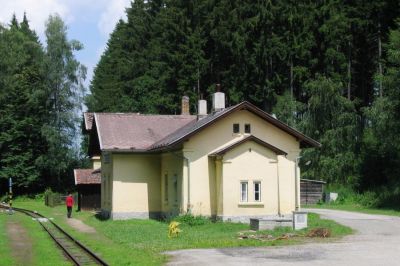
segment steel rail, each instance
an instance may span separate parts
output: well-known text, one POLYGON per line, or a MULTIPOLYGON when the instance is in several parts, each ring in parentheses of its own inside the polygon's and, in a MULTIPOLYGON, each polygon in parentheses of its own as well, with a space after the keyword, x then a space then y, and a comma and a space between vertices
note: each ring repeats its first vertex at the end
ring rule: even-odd
MULTIPOLYGON (((108 266, 108 264, 93 252, 77 240, 55 223, 51 220, 37 212, 25 209, 13 207, 12 210, 18 211, 36 219, 39 218, 44 218, 49 222, 60 232, 79 247, 81 249, 99 265, 108 266)), ((64 252, 68 257, 72 261, 78 266, 82 265, 71 253, 56 237, 39 219, 38 221, 43 228, 64 252)), ((3 208, 8 209, 8 206, 1 204, 0 203, 0 207, 3 208)))

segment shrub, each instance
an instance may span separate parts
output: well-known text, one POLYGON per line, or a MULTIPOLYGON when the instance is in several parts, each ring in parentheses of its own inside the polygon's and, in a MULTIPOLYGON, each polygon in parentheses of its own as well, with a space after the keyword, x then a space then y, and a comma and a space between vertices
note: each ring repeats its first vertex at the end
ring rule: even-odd
POLYGON ((191 214, 183 214, 185 215, 181 215, 174 218, 174 221, 176 221, 182 224, 188 225, 191 226, 197 226, 211 223, 211 221, 209 218, 202 216, 195 216, 191 214))

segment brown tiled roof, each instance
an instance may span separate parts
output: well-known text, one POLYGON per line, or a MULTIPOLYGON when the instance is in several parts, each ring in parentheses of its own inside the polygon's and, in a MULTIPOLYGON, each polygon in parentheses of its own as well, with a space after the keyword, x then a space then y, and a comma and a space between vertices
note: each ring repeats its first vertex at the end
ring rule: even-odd
POLYGON ((278 120, 272 116, 246 101, 241 103, 234 106, 228 107, 221 111, 212 113, 204 118, 195 122, 188 124, 169 135, 152 145, 151 149, 155 150, 179 144, 186 140, 191 136, 195 134, 203 129, 235 111, 242 110, 247 110, 253 113, 272 124, 289 134, 297 138, 299 141, 307 146, 314 147, 319 147, 322 145, 320 143, 278 120))
POLYGON ((101 170, 99 169, 94 170, 92 169, 74 169, 74 173, 75 185, 86 184, 101 184, 101 170))
POLYGON ((130 152, 153 152, 175 147, 192 136, 208 126, 225 117, 233 112, 241 110, 247 110, 298 139, 303 146, 316 147, 321 147, 320 143, 292 128, 265 112, 246 101, 241 103, 210 114, 202 119, 197 120, 196 116, 184 115, 144 115, 136 113, 94 113, 94 121, 97 128, 100 146, 100 150, 106 150, 130 152))
POLYGON ((92 128, 93 121, 94 115, 94 113, 86 112, 85 111, 84 116, 85 130, 88 131, 90 131, 92 128))
POLYGON ((259 144, 260 145, 265 147, 271 150, 277 154, 280 155, 287 155, 287 153, 276 147, 252 135, 249 136, 244 138, 238 141, 219 150, 214 152, 213 154, 210 154, 210 156, 219 156, 223 155, 229 151, 240 145, 245 142, 249 141, 253 141, 259 144))
POLYGON ((99 141, 101 150, 142 151, 146 151, 155 143, 188 124, 196 121, 196 116, 184 115, 145 115, 134 113, 94 113, 95 121, 98 133, 99 141))

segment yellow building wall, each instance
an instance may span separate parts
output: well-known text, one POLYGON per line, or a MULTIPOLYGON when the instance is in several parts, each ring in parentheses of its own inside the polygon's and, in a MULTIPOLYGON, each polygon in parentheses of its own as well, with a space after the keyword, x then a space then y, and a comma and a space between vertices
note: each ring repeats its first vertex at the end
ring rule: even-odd
POLYGON ((185 191, 183 181, 183 166, 184 160, 182 152, 172 152, 170 153, 165 153, 161 155, 161 169, 160 173, 161 179, 161 208, 164 213, 168 215, 173 215, 178 214, 184 212, 186 207, 183 201, 185 191))
POLYGON ((254 142, 249 141, 233 149, 223 156, 223 186, 224 192, 229 192, 223 194, 223 216, 260 216, 269 214, 274 215, 278 213, 278 189, 277 154, 254 142), (248 202, 240 202, 240 182, 248 182, 248 202), (261 182, 261 202, 256 202, 254 198, 254 189, 253 185, 255 181, 261 182))
MULTIPOLYGON (((215 172, 215 163, 209 163, 209 157, 208 155, 229 145, 236 142, 249 135, 244 133, 244 124, 251 124, 251 134, 272 145, 288 153, 287 160, 282 159, 278 162, 280 171, 282 172, 280 176, 286 175, 282 182, 286 180, 294 179, 294 159, 300 153, 299 142, 292 136, 248 111, 244 110, 234 113, 220 120, 216 123, 208 127, 192 137, 184 143, 183 153, 189 162, 190 203, 192 207, 192 214, 211 215, 217 214, 218 210, 218 197, 217 176, 208 174, 215 172), (232 128, 234 123, 240 123, 240 134, 234 134, 232 128)), ((290 189, 291 185, 287 183, 283 183, 280 191, 287 190, 280 195, 287 197, 282 204, 282 210, 286 212, 285 206, 290 206, 291 211, 294 210, 294 204, 289 202, 294 202, 294 193, 285 189, 290 189)), ((227 193, 236 194, 239 198, 239 184, 236 184, 236 189, 229 191, 223 188, 223 194, 227 193)), ((241 165, 245 169, 250 169, 254 171, 263 166, 256 165, 254 169, 249 168, 245 165, 241 165)), ((276 206, 278 202, 269 204, 276 206)))
POLYGON ((112 219, 139 218, 149 218, 153 213, 156 217, 161 211, 161 193, 160 174, 161 170, 160 155, 132 154, 113 154, 113 166, 112 215, 112 219))
POLYGON ((101 157, 99 156, 94 156, 91 158, 92 164, 92 169, 97 169, 101 168, 101 157))
POLYGON ((104 158, 106 158, 106 156, 102 156, 102 160, 101 179, 101 209, 105 212, 107 212, 107 215, 111 213, 112 209, 112 174, 113 164, 112 155, 108 153, 107 157, 110 158, 108 161, 104 161, 104 158))

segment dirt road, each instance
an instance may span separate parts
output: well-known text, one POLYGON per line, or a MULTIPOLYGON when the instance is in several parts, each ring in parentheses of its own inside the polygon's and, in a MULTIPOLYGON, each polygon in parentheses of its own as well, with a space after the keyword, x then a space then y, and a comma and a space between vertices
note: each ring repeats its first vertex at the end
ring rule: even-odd
POLYGON ((360 266, 371 265, 400 266, 400 217, 396 217, 379 215, 372 215, 350 212, 331 210, 314 209, 309 211, 321 214, 321 218, 326 218, 334 220, 344 225, 350 226, 357 231, 354 235, 348 236, 336 242, 299 245, 295 246, 254 248, 201 249, 191 250, 183 250, 168 252, 172 257, 168 265, 281 265, 300 266, 319 265, 324 266, 333 265, 360 266))

